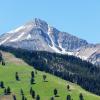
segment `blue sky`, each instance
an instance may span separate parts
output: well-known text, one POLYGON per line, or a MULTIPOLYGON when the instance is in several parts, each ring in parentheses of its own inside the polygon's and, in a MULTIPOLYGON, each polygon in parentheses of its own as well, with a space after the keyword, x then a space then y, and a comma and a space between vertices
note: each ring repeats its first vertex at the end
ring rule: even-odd
POLYGON ((60 30, 65 31, 74 35, 82 38, 87 40, 88 42, 93 43, 100 43, 100 0, 1 0, 0 3, 0 33, 4 33, 13 29, 33 19, 34 18, 38 18, 42 19, 46 21, 51 25, 55 27, 60 30))

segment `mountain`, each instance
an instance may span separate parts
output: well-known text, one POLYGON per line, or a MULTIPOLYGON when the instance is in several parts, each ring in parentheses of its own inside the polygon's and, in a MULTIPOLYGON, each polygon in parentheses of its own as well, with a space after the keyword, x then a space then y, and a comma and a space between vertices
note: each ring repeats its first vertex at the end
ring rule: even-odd
POLYGON ((100 65, 100 44, 90 44, 85 40, 79 38, 68 33, 59 31, 59 30, 49 25, 44 21, 40 19, 35 18, 35 19, 23 25, 16 29, 6 33, 0 36, 0 45, 13 47, 16 48, 20 48, 29 50, 40 51, 56 52, 57 53, 73 55, 82 58, 83 60, 87 60, 93 63, 94 64, 100 65))

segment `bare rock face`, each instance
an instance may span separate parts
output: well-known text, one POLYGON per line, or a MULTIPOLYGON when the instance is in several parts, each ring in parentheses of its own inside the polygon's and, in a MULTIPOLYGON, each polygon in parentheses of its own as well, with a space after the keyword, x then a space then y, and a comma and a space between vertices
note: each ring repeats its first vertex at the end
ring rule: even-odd
POLYGON ((96 45, 95 49, 98 49, 87 59, 94 64, 96 64, 98 67, 100 64, 100 45, 96 45))
POLYGON ((6 33, 0 36, 0 45, 9 46, 16 48, 21 48, 29 50, 40 51, 44 51, 60 53, 65 54, 73 55, 81 58, 85 60, 87 60, 93 63, 94 64, 100 64, 100 44, 90 44, 85 40, 79 38, 68 33, 59 31, 59 30, 51 26, 50 26, 44 21, 40 19, 35 18, 35 19, 29 22, 24 25, 23 25, 16 29, 6 33))
POLYGON ((92 64, 100 65, 100 44, 89 44, 87 45, 82 47, 78 50, 75 52, 75 56, 79 57, 84 60, 89 60, 87 61, 94 63, 92 64))

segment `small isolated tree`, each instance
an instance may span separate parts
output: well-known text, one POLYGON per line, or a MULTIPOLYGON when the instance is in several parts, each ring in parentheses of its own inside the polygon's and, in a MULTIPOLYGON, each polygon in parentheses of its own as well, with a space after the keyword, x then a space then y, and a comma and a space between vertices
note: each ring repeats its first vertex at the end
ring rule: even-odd
POLYGON ((80 100, 84 100, 83 94, 81 93, 80 92, 79 99, 80 100))
POLYGON ((11 90, 9 86, 7 89, 7 94, 10 95, 11 94, 11 90))
POLYGON ((47 77, 46 75, 43 75, 43 80, 45 81, 47 77))
POLYGON ((34 78, 31 78, 31 82, 30 80, 31 84, 34 84, 35 81, 34 78))
POLYGON ((0 51, 0 63, 2 60, 2 53, 0 51))
POLYGON ((19 77, 18 72, 16 72, 15 75, 16 80, 19 81, 20 80, 19 77))
POLYGON ((35 74, 34 76, 34 71, 32 71, 31 74, 31 78, 34 78, 35 74))
POLYGON ((2 80, 0 83, 1 88, 4 88, 4 82, 2 80))
POLYGON ((20 92, 23 97, 24 94, 23 89, 21 89, 20 92))
POLYGON ((5 62, 6 61, 2 60, 2 65, 5 66, 5 62))
POLYGON ((31 93, 33 100, 35 97, 35 92, 36 91, 32 90, 32 95, 31 93))
POLYGON ((40 96, 38 94, 36 97, 36 100, 40 100, 40 96))
POLYGON ((31 86, 30 91, 30 96, 32 94, 32 90, 33 90, 31 86))
POLYGON ((7 89, 5 87, 4 92, 4 94, 7 95, 7 89))
POLYGON ((54 100, 54 97, 51 97, 50 100, 54 100))
POLYGON ((16 95, 13 95, 13 100, 17 100, 16 97, 16 95))
POLYGON ((66 100, 72 100, 70 95, 67 95, 67 96, 66 100))
POLYGON ((67 89, 69 92, 70 88, 70 87, 71 86, 67 85, 67 89))
POLYGON ((26 96, 24 100, 27 100, 26 96))
POLYGON ((22 96, 22 100, 25 100, 25 96, 23 94, 22 96))
POLYGON ((58 92, 58 91, 55 87, 54 91, 54 95, 57 96, 58 92))

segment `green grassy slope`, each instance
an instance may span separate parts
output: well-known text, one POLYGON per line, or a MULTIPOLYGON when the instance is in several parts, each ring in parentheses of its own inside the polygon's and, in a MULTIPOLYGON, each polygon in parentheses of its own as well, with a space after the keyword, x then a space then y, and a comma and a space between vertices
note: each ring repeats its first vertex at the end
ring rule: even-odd
MULTIPOLYGON (((38 71, 37 70, 37 75, 35 75, 35 80, 36 84, 31 85, 30 82, 31 75, 31 71, 35 70, 30 66, 26 64, 21 60, 17 59, 12 55, 8 53, 4 53, 3 51, 3 55, 6 61, 6 66, 1 66, 0 64, 0 81, 4 81, 6 87, 10 86, 9 87, 11 88, 12 94, 15 94, 17 98, 17 100, 21 100, 20 89, 22 88, 26 97, 27 97, 27 100, 33 100, 30 95, 29 92, 31 86, 32 86, 36 93, 40 95, 41 100, 50 100, 50 97, 53 96, 53 92, 54 88, 57 88, 59 97, 55 97, 55 100, 66 100, 66 97, 69 93, 73 99, 74 100, 79 100, 79 94, 82 93, 84 97, 85 100, 100 100, 100 96, 97 96, 88 92, 87 92, 79 86, 75 84, 68 82, 59 78, 44 72, 38 71), (20 77, 21 81, 16 81, 15 78, 15 72, 18 72, 20 77), (47 75, 47 79, 45 79, 49 82, 44 82, 42 77, 45 73, 47 75), (66 87, 67 85, 68 84, 69 84, 71 89, 71 91, 68 91, 66 87)), ((2 99, 3 92, 4 90, 0 88, 0 97, 1 99, 0 100, 3 100, 3 97, 2 99)), ((8 99, 11 100, 11 99, 12 98, 8 99)), ((6 98, 5 100, 7 100, 6 98)))

